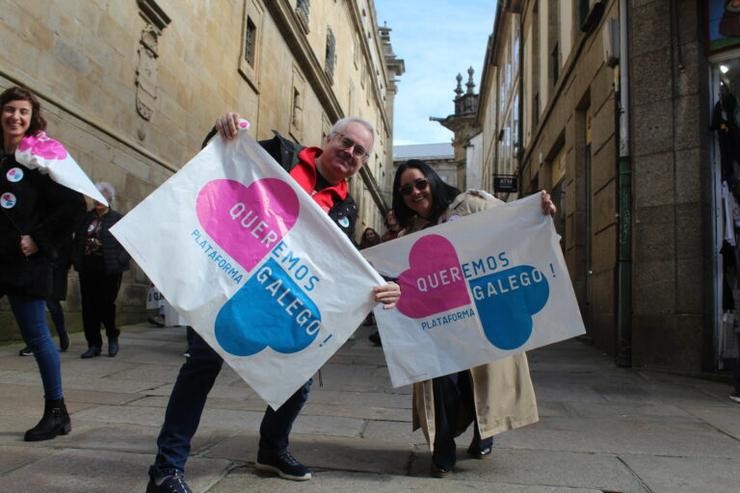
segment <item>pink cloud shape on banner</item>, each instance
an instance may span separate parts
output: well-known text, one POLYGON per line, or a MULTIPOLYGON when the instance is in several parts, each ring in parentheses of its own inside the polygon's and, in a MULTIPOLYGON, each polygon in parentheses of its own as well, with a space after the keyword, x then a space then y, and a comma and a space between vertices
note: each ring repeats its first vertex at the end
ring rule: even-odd
POLYGON ((465 280, 462 273, 460 262, 455 249, 451 242, 442 236, 432 234, 419 239, 412 247, 409 252, 409 268, 400 274, 398 282, 401 287, 401 296, 397 304, 398 310, 405 315, 416 319, 447 311, 471 303, 465 280))
POLYGON ((24 137, 18 145, 18 150, 24 152, 30 149, 31 154, 42 158, 46 160, 62 160, 67 158, 68 154, 66 150, 61 143, 48 137, 45 132, 40 132, 35 135, 24 137))
POLYGON ((248 187, 235 180, 221 179, 210 181, 200 190, 196 199, 196 213, 200 223, 210 237, 247 271, 251 271, 292 228, 295 224, 299 215, 300 205, 298 197, 290 185, 280 179, 266 178, 254 181, 248 187))

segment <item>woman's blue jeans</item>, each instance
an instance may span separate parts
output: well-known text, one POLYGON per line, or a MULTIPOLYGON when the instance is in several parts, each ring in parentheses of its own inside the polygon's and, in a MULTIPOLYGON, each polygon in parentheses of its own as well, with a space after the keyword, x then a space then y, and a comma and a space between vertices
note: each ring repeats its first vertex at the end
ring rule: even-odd
POLYGON ((32 350, 39 368, 44 389, 44 396, 46 400, 57 400, 63 398, 60 361, 58 353, 48 329, 45 308, 46 304, 44 299, 25 296, 8 295, 8 299, 26 345, 32 350))

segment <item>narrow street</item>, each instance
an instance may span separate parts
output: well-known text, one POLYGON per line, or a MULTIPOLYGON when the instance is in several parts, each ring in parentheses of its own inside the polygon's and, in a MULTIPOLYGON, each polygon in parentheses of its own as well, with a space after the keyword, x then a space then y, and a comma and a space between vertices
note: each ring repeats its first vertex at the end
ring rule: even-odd
MULTIPOLYGON (((410 388, 391 389, 381 349, 368 343, 369 327, 361 328, 322 370, 323 388, 315 377, 309 401, 295 424, 291 446, 292 453, 315 471, 312 481, 295 483, 256 473, 257 432, 265 405, 230 369, 224 368, 210 396, 185 474, 190 485, 198 493, 273 492, 489 491, 498 492, 735 492, 740 481, 740 406, 728 400, 729 385, 672 375, 615 368, 610 359, 577 340, 568 341, 531 352, 530 361, 542 418, 539 424, 497 436, 493 454, 483 461, 468 459, 465 452, 471 432, 459 439, 459 462, 452 478, 434 479, 428 476, 430 456, 421 432, 411 433, 410 388)), ((18 357, 19 344, 2 346, 0 355, 0 491, 12 493, 75 492, 143 492, 167 400, 186 346, 183 328, 154 329, 143 325, 123 328, 120 352, 116 358, 79 359, 84 343, 81 334, 74 334, 71 351, 62 354, 62 367, 67 405, 72 415, 73 433, 45 442, 23 443, 23 431, 37 423, 43 405, 38 371, 32 357, 18 357)))

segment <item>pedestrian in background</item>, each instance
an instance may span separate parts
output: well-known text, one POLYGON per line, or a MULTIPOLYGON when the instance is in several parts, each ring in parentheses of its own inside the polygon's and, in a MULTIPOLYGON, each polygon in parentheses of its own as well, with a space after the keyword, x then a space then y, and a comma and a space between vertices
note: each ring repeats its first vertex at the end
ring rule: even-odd
POLYGON ((78 219, 85 209, 82 195, 55 182, 48 175, 20 164, 15 157, 15 152, 23 137, 35 137, 46 128, 46 122, 42 115, 40 102, 30 90, 16 86, 5 90, 0 96, 0 124, 2 128, 0 175, 0 297, 7 295, 13 313, 24 341, 31 350, 38 365, 43 385, 45 403, 43 416, 36 426, 25 432, 25 441, 47 440, 71 432, 71 422, 64 402, 59 354, 50 335, 46 318, 45 301, 52 293, 53 263, 64 240, 70 236, 78 219))
POLYGON ((376 231, 372 227, 367 227, 363 232, 359 246, 360 249, 368 248, 376 245, 380 243, 381 241, 380 237, 376 231))
POLYGON ((381 238, 381 242, 390 241, 398 237, 401 231, 401 228, 397 220, 393 209, 389 209, 385 215, 385 224, 387 229, 381 238))
MULTIPOLYGON (((413 384, 413 429, 421 427, 432 451, 431 475, 441 478, 451 473, 456 462, 456 449, 455 438, 467 429, 472 421, 475 435, 467 450, 471 457, 481 459, 492 452, 493 435, 539 421, 537 405, 525 353, 520 353, 488 364, 413 384)), ((470 191, 464 193, 445 183, 429 165, 419 160, 410 160, 397 168, 393 184, 393 209, 404 234, 408 234, 490 208, 503 203, 486 192, 470 191)), ((542 192, 542 209, 544 214, 554 214, 555 209, 547 192, 542 192)))
MULTIPOLYGON (((101 203, 94 201, 94 207, 87 214, 76 234, 75 242, 74 265, 79 274, 83 326, 88 349, 80 355, 84 359, 100 356, 102 347, 101 324, 105 327, 108 344, 108 356, 115 357, 119 350, 118 340, 120 332, 116 325, 116 307, 115 302, 120 288, 123 272, 129 268, 130 256, 109 230, 122 217, 120 213, 101 203)), ((115 199, 116 193, 114 188, 110 183, 100 182, 95 184, 110 205, 115 199)))

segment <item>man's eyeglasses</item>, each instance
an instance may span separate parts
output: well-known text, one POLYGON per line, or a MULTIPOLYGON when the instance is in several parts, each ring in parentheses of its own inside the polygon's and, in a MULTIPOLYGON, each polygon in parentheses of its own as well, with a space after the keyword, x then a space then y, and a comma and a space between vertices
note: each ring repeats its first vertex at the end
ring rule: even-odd
POLYGON ((415 187, 418 191, 422 191, 426 189, 429 183, 427 179, 423 178, 419 178, 413 182, 407 183, 399 188, 399 191, 402 195, 407 196, 411 194, 415 187))
POLYGON ((353 140, 347 137, 343 133, 336 132, 335 135, 339 136, 338 142, 343 149, 348 149, 352 148, 352 153, 354 157, 365 161, 369 158, 369 154, 367 151, 362 145, 358 144, 353 140))

